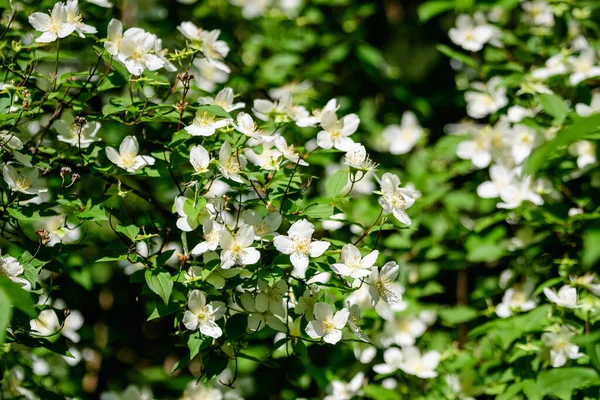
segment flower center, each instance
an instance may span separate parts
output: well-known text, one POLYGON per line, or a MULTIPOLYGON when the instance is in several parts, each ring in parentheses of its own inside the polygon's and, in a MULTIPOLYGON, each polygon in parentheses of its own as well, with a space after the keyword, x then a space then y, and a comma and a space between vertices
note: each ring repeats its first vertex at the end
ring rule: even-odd
POLYGON ((23 175, 19 175, 16 181, 16 185, 17 189, 22 191, 26 190, 30 188, 32 184, 32 182, 27 176, 23 175))
POLYGON ((136 153, 130 152, 125 152, 120 155, 122 164, 127 168, 131 168, 135 165, 136 159, 136 153))
POLYGON ((402 209, 406 206, 406 201, 401 193, 399 189, 397 189, 393 194, 391 197, 392 206, 393 208, 402 209))
POLYGON ((254 225, 254 231, 257 236, 263 236, 269 233, 270 229, 270 226, 264 221, 260 221, 258 224, 254 225))
POLYGON ((304 254, 308 254, 310 247, 311 240, 310 238, 302 237, 295 237, 293 238, 294 246, 295 250, 300 253, 304 254))

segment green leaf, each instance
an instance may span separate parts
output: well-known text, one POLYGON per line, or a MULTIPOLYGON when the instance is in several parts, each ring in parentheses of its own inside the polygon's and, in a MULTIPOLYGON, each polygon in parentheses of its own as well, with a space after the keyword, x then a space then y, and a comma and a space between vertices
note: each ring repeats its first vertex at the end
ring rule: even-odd
POLYGON ((454 325, 465 322, 469 321, 477 317, 478 314, 476 309, 464 305, 460 305, 455 307, 449 308, 443 308, 439 310, 439 315, 443 322, 449 325, 454 325))
POLYGON ((593 267, 600 258, 600 246, 598 245, 600 242, 600 228, 593 228, 586 230, 583 234, 583 246, 582 263, 584 267, 589 268, 593 267))
POLYGON ((0 288, 0 347, 4 342, 5 336, 7 328, 10 322, 12 313, 12 309, 10 300, 3 288, 0 288))
POLYGON ((97 91, 104 91, 125 86, 128 82, 121 74, 114 71, 111 71, 102 81, 98 87, 97 91))
POLYGON ((212 338, 203 335, 198 331, 194 331, 189 337, 187 343, 190 353, 189 358, 192 359, 199 354, 200 350, 207 348, 210 345, 212 338))
POLYGON ((189 355, 187 355, 185 356, 174 364, 172 369, 171 374, 172 374, 176 371, 184 367, 189 364, 190 360, 190 359, 189 355))
POLYGON ((204 381, 208 381, 222 373, 227 367, 229 360, 227 357, 219 353, 208 353, 203 359, 203 364, 205 367, 205 374, 203 378, 204 381))
POLYGON ((116 230, 118 232, 122 233, 127 237, 133 242, 135 242, 136 238, 140 231, 140 228, 134 225, 122 226, 124 225, 117 225, 116 230))
POLYGON ((527 379, 522 382, 522 388, 523 392, 528 400, 542 400, 543 395, 541 393, 535 381, 531 379, 527 379))
POLYGON ((544 111, 549 115, 553 117, 558 123, 562 123, 566 117, 568 111, 568 107, 564 100, 558 95, 542 93, 538 95, 539 101, 544 111))
POLYGON ((35 304, 32 299, 29 293, 22 288, 21 286, 4 276, 0 276, 0 287, 13 305, 20 310, 33 319, 37 317, 37 314, 35 310, 35 304))
POLYGON ((594 386, 600 386, 600 377, 596 371, 590 368, 576 367, 571 368, 558 368, 540 372, 537 379, 537 383, 542 395, 551 394, 563 400, 571 400, 573 391, 594 386))
POLYGON ((146 270, 145 275, 146 281, 148 285, 151 290, 162 298, 165 304, 168 304, 169 298, 172 292, 173 286, 173 282, 171 279, 171 275, 165 270, 157 269, 152 271, 150 270, 146 270))
POLYGON ((338 171, 337 171, 327 179, 326 184, 326 191, 329 197, 334 197, 340 195, 342 190, 348 183, 349 178, 349 174, 348 170, 343 169, 338 171))
POLYGON ((370 384, 365 387, 364 394, 369 398, 380 400, 398 400, 401 398, 399 393, 396 392, 396 391, 384 388, 382 386, 375 384, 370 384))
POLYGON ((558 132, 553 140, 547 142, 532 152, 525 165, 525 174, 533 174, 541 168, 544 162, 548 161, 554 152, 558 149, 584 138, 588 134, 595 132, 600 126, 600 114, 596 114, 589 117, 583 118, 579 118, 570 126, 558 132))
POLYGON ((303 214, 310 218, 321 219, 330 218, 333 213, 333 206, 329 204, 312 204, 307 207, 303 212, 303 214))
POLYGON ((454 1, 448 0, 441 0, 439 1, 429 1, 419 6, 417 10, 419 18, 421 22, 425 22, 434 17, 440 14, 453 9, 454 7, 454 1))
POLYGON ((213 115, 221 117, 226 118, 232 119, 233 118, 229 112, 225 111, 221 106, 213 105, 202 105, 197 107, 198 111, 198 112, 203 113, 201 112, 206 112, 213 115))
POLYGON ((165 305, 161 303, 157 304, 157 306, 152 312, 148 318, 148 321, 164 317, 171 314, 175 313, 182 308, 181 303, 175 301, 165 305))

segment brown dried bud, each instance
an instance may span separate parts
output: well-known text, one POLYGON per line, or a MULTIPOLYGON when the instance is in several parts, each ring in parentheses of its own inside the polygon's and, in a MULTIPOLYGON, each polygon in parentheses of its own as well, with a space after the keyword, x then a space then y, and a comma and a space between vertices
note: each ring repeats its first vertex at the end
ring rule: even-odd
POLYGON ((45 246, 50 240, 49 232, 44 228, 43 227, 38 229, 34 232, 39 236, 40 243, 45 246))
POLYGON ((61 167, 60 171, 60 175, 64 182, 64 178, 68 175, 71 174, 72 171, 70 167, 66 166, 62 167, 61 167))
POLYGON ((177 255, 180 265, 180 268, 183 267, 188 260, 189 259, 188 255, 179 253, 177 255))

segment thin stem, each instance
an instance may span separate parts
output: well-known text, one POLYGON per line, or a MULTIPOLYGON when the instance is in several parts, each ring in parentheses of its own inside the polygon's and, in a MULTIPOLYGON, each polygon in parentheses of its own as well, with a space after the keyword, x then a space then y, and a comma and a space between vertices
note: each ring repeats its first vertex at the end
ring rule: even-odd
POLYGON ((358 244, 361 241, 368 235, 371 230, 379 220, 381 217, 383 212, 383 208, 382 208, 377 218, 362 235, 358 240, 354 242, 354 245, 358 244))

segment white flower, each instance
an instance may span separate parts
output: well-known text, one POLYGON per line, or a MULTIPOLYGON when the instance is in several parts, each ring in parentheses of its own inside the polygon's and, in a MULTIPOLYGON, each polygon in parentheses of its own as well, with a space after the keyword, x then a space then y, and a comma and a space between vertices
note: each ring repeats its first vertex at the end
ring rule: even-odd
POLYGON ((424 131, 413 112, 407 111, 402 115, 401 125, 390 125, 385 128, 382 133, 389 147, 389 152, 392 154, 406 154, 411 150, 424 134, 424 131))
POLYGON ((219 338, 222 334, 222 331, 215 321, 219 320, 225 314, 226 308, 224 303, 217 301, 207 304, 206 300, 206 296, 204 292, 198 290, 194 290, 189 293, 188 300, 188 309, 184 312, 183 323, 186 328, 190 330, 198 330, 204 335, 215 338, 219 338))
POLYGON ((80 228, 76 226, 71 228, 67 226, 66 221, 64 216, 52 216, 44 218, 43 223, 40 227, 44 227, 49 233, 49 240, 46 246, 51 247, 59 243, 67 244, 76 242, 81 236, 81 232, 80 228))
POLYGON ((131 173, 133 173, 142 168, 148 165, 152 165, 155 163, 155 159, 150 156, 144 156, 138 155, 139 149, 139 144, 137 138, 134 136, 126 136, 123 140, 119 148, 119 153, 113 147, 107 146, 106 149, 106 154, 110 161, 119 167, 131 173))
POLYGON ((266 11, 270 6, 273 0, 230 0, 231 4, 242 8, 242 16, 247 19, 252 19, 264 15, 266 11))
POLYGON ((507 110, 507 118, 509 122, 513 123, 517 123, 522 121, 526 117, 533 117, 537 112, 537 110, 528 109, 518 105, 514 105, 507 110))
POLYGON ((77 343, 80 341, 80 336, 77 331, 83 326, 84 320, 83 316, 81 312, 76 310, 70 310, 69 315, 65 318, 61 334, 71 340, 72 342, 77 343))
POLYGON ((309 322, 306 328, 306 332, 312 339, 322 338, 326 343, 335 344, 342 338, 342 333, 341 329, 346 325, 349 315, 349 311, 347 308, 343 308, 335 313, 331 305, 321 302, 315 304, 314 309, 314 320, 309 322))
POLYGON ((596 162, 596 146, 594 142, 586 140, 582 140, 572 144, 569 149, 572 154, 577 156, 577 165, 579 169, 583 169, 585 166, 593 164, 596 162))
POLYGON ((572 56, 568 58, 568 61, 572 72, 569 78, 570 83, 574 86, 585 80, 600 76, 600 65, 597 65, 596 50, 594 49, 589 49, 581 52, 579 57, 572 56))
POLYGON ((507 289, 502 299, 502 302, 496 306, 495 313, 501 318, 507 318, 513 315, 515 311, 525 312, 534 309, 537 305, 537 301, 531 298, 531 293, 533 288, 531 283, 528 282, 524 287, 516 287, 507 289))
POLYGON ((252 226, 254 230, 255 238, 258 239, 268 236, 277 236, 276 230, 280 227, 282 220, 282 216, 277 212, 272 212, 263 218, 255 210, 245 210, 242 214, 242 220, 247 224, 252 226))
POLYGON ((385 173, 380 180, 377 178, 381 186, 381 197, 377 200, 385 212, 393 214, 399 221, 407 225, 411 225, 411 221, 405 210, 414 204, 416 196, 416 191, 406 188, 399 188, 400 180, 396 175, 389 173, 385 173))
POLYGON ((210 219, 209 219, 204 222, 203 227, 204 237, 205 241, 201 242, 192 249, 191 254, 195 256, 201 255, 209 251, 215 251, 219 245, 221 238, 221 231, 225 230, 224 226, 210 219))
POLYGON ((279 170, 281 162, 282 154, 279 150, 270 143, 263 143, 262 151, 259 155, 252 148, 247 148, 245 151, 246 156, 251 163, 259 167, 264 170, 269 171, 279 170))
POLYGON ((286 159, 295 164, 297 163, 301 166, 308 166, 309 164, 303 160, 300 154, 295 149, 293 144, 288 146, 286 141, 284 137, 280 136, 276 136, 273 141, 276 147, 283 155, 286 159))
POLYGON ((511 142, 511 151, 516 163, 519 164, 525 160, 530 155, 532 150, 540 143, 540 139, 537 134, 536 131, 524 125, 518 124, 513 126, 511 130, 508 133, 507 139, 510 144, 511 142))
POLYGON ((92 33, 97 33, 97 29, 94 27, 83 23, 82 16, 79 12, 78 7, 78 0, 68 0, 66 4, 67 16, 67 22, 74 25, 76 27, 76 31, 81 38, 85 38, 85 33, 94 34, 92 33))
POLYGON ((522 4, 523 8, 528 14, 534 24, 537 25, 550 28, 554 26, 554 15, 550 6, 546 1, 538 0, 533 1, 527 1, 522 4))
POLYGON ((314 310, 314 306, 323 294, 317 284, 312 284, 308 285, 303 294, 299 299, 297 304, 294 309, 295 313, 300 315, 304 314, 307 321, 310 321, 314 319, 313 310, 314 310))
POLYGON ((259 331, 266 326, 280 332, 286 332, 287 330, 286 325, 281 321, 285 317, 285 313, 282 313, 283 309, 276 307, 272 309, 268 307, 269 303, 264 301, 259 302, 249 293, 244 293, 240 299, 244 309, 249 312, 248 319, 248 328, 253 332, 259 331))
POLYGON ((472 84, 472 90, 465 92, 465 99, 467 102, 467 113, 470 117, 478 119, 483 118, 499 110, 508 104, 508 98, 506 95, 506 88, 500 84, 501 77, 492 77, 487 84, 476 82, 472 84))
POLYGON ((12 281, 20 285, 24 290, 29 291, 31 290, 31 284, 23 277, 20 276, 24 274, 24 269, 17 259, 11 256, 2 256, 0 259, 0 276, 2 275, 6 277, 12 281))
MULTIPOLYGON (((298 119, 292 103, 292 95, 288 92, 277 101, 272 101, 264 99, 254 99, 252 111, 257 118, 266 121, 273 119, 277 122, 285 122, 298 119)), ((307 111, 305 115, 309 115, 307 111)), ((300 116, 301 119, 304 116, 300 116)))
POLYGON ((589 291, 596 296, 600 298, 600 284, 594 283, 595 279, 595 275, 591 273, 587 273, 584 275, 579 277, 573 276, 569 277, 574 284, 579 285, 589 291))
POLYGON ((283 299, 288 290, 288 285, 282 278, 271 286, 265 281, 259 279, 258 286, 260 291, 255 298, 255 304, 258 310, 269 310, 277 315, 285 315, 283 299))
POLYGON ((379 254, 377 249, 362 257, 359 249, 352 244, 347 244, 343 246, 341 253, 340 263, 331 264, 331 269, 336 273, 342 276, 346 276, 354 278, 360 278, 368 276, 371 272, 371 268, 375 263, 379 254))
POLYGON ((214 135, 217 129, 220 129, 226 126, 230 123, 230 119, 226 118, 220 118, 210 113, 203 111, 198 111, 191 125, 184 127, 185 131, 194 136, 210 136, 214 135))
POLYGON ((350 400, 361 394, 360 391, 362 387, 364 379, 364 372, 358 372, 351 381, 347 383, 337 380, 332 381, 328 389, 329 395, 325 396, 323 400, 350 400))
POLYGON ((204 147, 200 145, 195 145, 190 151, 190 162, 194 169, 196 174, 200 174, 205 173, 209 171, 208 167, 210 163, 211 159, 209 153, 204 147))
MULTIPOLYGON (((120 51, 120 44, 123 37, 123 30, 122 23, 118 20, 112 18, 108 25, 107 30, 107 39, 104 43, 104 46, 107 52, 113 56, 117 56, 120 51)), ((143 32, 140 28, 133 28, 130 30, 136 31, 143 32)))
POLYGON ((383 266, 379 272, 378 267, 373 267, 369 278, 369 293, 371 297, 371 305, 376 306, 380 299, 389 304, 394 304, 399 303, 402 299, 401 288, 394 282, 398 276, 399 271, 399 267, 396 262, 390 261, 383 266))
POLYGON ((85 0, 88 2, 92 4, 94 4, 100 7, 109 8, 110 8, 114 5, 107 0, 85 0))
POLYGON ((521 205, 523 201, 529 201, 536 205, 540 205, 544 203, 543 199, 539 194, 532 190, 531 176, 524 176, 520 181, 516 181, 504 188, 500 193, 500 197, 502 202, 497 204, 497 208, 510 209, 514 209, 521 205))
POLYGON ((36 332, 41 336, 51 336, 57 333, 60 328, 60 324, 57 315, 53 309, 46 309, 41 311, 37 319, 30 321, 30 326, 31 330, 36 332))
MULTIPOLYGON (((332 99, 328 101, 323 109, 313 109, 311 114, 297 119, 295 124, 300 127, 314 127, 321 122, 321 117, 324 112, 336 112, 339 108, 336 99, 332 99)), ((271 95, 271 97, 276 98, 281 98, 276 96, 271 95)))
POLYGON ((56 120, 53 125, 59 134, 56 139, 69 144, 72 146, 84 149, 96 140, 95 137, 101 126, 101 124, 97 121, 89 121, 83 120, 82 126, 76 123, 71 114, 65 114, 62 120, 56 120))
POLYGON ((355 114, 350 114, 345 116, 339 121, 334 111, 324 111, 321 116, 320 125, 323 130, 318 133, 317 138, 317 144, 324 149, 330 149, 333 147, 342 151, 348 151, 357 145, 354 142, 349 136, 353 134, 357 129, 361 119, 355 114))
POLYGON ((365 149, 364 145, 359 145, 352 149, 347 152, 344 158, 344 164, 363 172, 359 176, 358 174, 356 180, 363 180, 360 178, 364 177, 364 173, 372 170, 376 168, 377 164, 371 160, 365 149))
POLYGON ((100 400, 150 400, 154 399, 152 392, 148 389, 140 389, 134 385, 130 384, 123 392, 119 393, 113 392, 114 391, 100 393, 100 400))
POLYGON ((137 28, 131 28, 124 32, 120 42, 118 58, 126 67, 131 74, 138 76, 142 74, 145 69, 153 71, 164 67, 164 61, 159 57, 151 52, 154 52, 156 36, 137 28))
POLYGON ((394 346, 390 348, 386 349, 383 355, 384 359, 384 364, 377 364, 372 367, 375 373, 382 374, 390 374, 400 369, 402 364, 404 360, 404 356, 402 351, 394 346))
POLYGON ((434 350, 426 352, 422 356, 418 348, 414 347, 410 347, 401 350, 402 354, 402 360, 400 364, 400 369, 407 374, 414 375, 422 379, 433 378, 437 376, 437 372, 435 370, 439 364, 441 356, 440 353, 434 350))
MULTIPOLYGON (((245 103, 242 102, 234 103, 234 91, 230 88, 225 88, 218 92, 215 98, 209 97, 203 97, 199 99, 199 104, 212 105, 216 105, 222 107, 225 111, 229 112, 245 107, 245 103)), ((239 114, 238 119, 239 121, 239 114)))
POLYGON ((575 105, 575 109, 577 113, 580 117, 586 117, 594 114, 600 112, 600 91, 595 91, 592 95, 592 97, 590 105, 579 103, 575 105))
POLYGON ((25 194, 36 195, 47 192, 49 190, 43 186, 43 182, 40 178, 39 170, 35 168, 23 168, 17 169, 7 163, 3 168, 3 177, 9 188, 13 191, 17 191, 25 194))
POLYGON ((237 116, 237 124, 234 124, 234 128, 239 132, 249 137, 254 138, 261 138, 266 137, 268 142, 275 138, 274 137, 261 135, 262 131, 254 121, 252 117, 248 114, 244 112, 240 112, 237 116))
POLYGON ((46 43, 53 42, 59 38, 63 38, 68 36, 76 30, 77 26, 75 24, 68 22, 68 13, 67 8, 63 2, 56 2, 52 10, 49 15, 38 12, 34 13, 29 16, 29 22, 36 30, 44 33, 36 39, 37 42, 46 43))
POLYGON ((362 330, 360 322, 360 309, 358 305, 354 304, 347 309, 349 310, 348 325, 354 334, 360 339, 366 342, 369 342, 369 338, 366 336, 362 330))
POLYGON ((561 52, 551 57, 545 62, 545 67, 537 68, 532 71, 532 77, 541 80, 545 80, 553 76, 565 74, 567 71, 567 60, 564 53, 561 52))
POLYGON ((465 14, 460 14, 456 20, 456 27, 449 30, 449 36, 452 41, 466 50, 476 52, 481 50, 486 43, 490 41, 494 33, 492 26, 485 24, 480 25, 475 23, 471 18, 471 17, 465 14))
POLYGON ((235 265, 239 265, 243 266, 255 264, 260 258, 260 252, 255 248, 251 247, 254 240, 254 234, 253 227, 248 225, 243 224, 240 227, 236 235, 234 236, 227 230, 222 230, 220 233, 220 245, 222 249, 221 256, 221 268, 226 269, 230 268, 235 265))
POLYGON ((573 288, 567 285, 563 285, 559 290, 558 293, 555 291, 548 288, 544 288, 544 293, 550 302, 562 307, 569 308, 578 308, 577 292, 576 288, 573 288))
POLYGON ((481 129, 469 129, 469 133, 472 139, 459 142, 456 153, 459 158, 464 159, 471 160, 474 166, 478 168, 484 168, 489 165, 494 155, 502 154, 505 148, 505 137, 511 129, 506 119, 500 119, 493 127, 489 126, 482 127, 481 129))
POLYGON ((216 88, 216 83, 223 83, 227 81, 229 74, 218 69, 205 58, 195 58, 192 63, 196 69, 194 76, 198 87, 208 92, 213 92, 216 88))
POLYGON ((5 147, 14 150, 20 150, 24 148, 22 141, 13 133, 0 133, 0 147, 5 147))
POLYGON ((294 222, 288 231, 288 236, 276 236, 273 240, 276 249, 284 254, 289 254, 291 263, 294 267, 293 274, 299 278, 304 278, 309 262, 309 257, 320 257, 329 247, 331 243, 323 241, 312 241, 312 236, 314 232, 314 226, 305 219, 294 222))
POLYGON ((497 208, 512 209, 519 207, 523 201, 529 201, 536 205, 540 205, 544 203, 542 197, 532 189, 532 184, 530 175, 519 180, 515 179, 512 183, 504 188, 500 193, 500 198, 502 202, 497 204, 497 208))
POLYGON ((183 231, 189 232, 195 230, 200 225, 205 223, 210 217, 208 209, 205 207, 199 207, 199 204, 194 205, 194 201, 184 196, 177 196, 174 202, 174 207, 179 216, 179 217, 176 223, 177 227, 183 231))
POLYGON ((198 27, 193 23, 188 21, 183 21, 177 28, 185 37, 193 41, 201 42, 207 32, 202 29, 198 27))
POLYGON ((243 155, 233 154, 231 146, 228 142, 224 142, 221 147, 219 153, 219 161, 221 174, 226 178, 239 183, 244 183, 244 181, 239 174, 244 170, 247 164, 246 160, 243 155))
POLYGON ((484 182, 477 187, 477 193, 480 198, 498 198, 504 190, 515 183, 520 173, 520 168, 509 169, 506 166, 495 164, 490 167, 489 171, 491 180, 484 182))
POLYGON ((388 346, 392 343, 402 347, 407 347, 414 346, 416 339, 422 336, 427 331, 427 325, 419 316, 412 315, 408 316, 395 317, 393 321, 386 321, 383 334, 382 343, 384 346, 388 346))
POLYGON ((209 63, 213 65, 218 69, 226 73, 230 73, 230 68, 225 65, 221 60, 228 55, 230 49, 226 42, 218 39, 221 30, 216 29, 205 33, 202 39, 202 50, 203 54, 209 63))
POLYGON ((546 346, 550 348, 551 365, 556 368, 564 366, 568 359, 578 359, 585 355, 579 352, 579 348, 577 345, 570 343, 571 340, 575 333, 573 328, 567 325, 560 327, 559 331, 555 333, 551 332, 545 332, 542 336, 542 340, 546 346))

